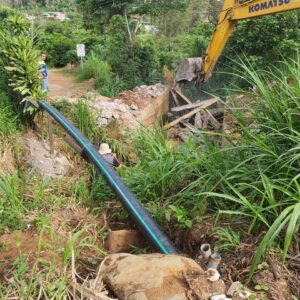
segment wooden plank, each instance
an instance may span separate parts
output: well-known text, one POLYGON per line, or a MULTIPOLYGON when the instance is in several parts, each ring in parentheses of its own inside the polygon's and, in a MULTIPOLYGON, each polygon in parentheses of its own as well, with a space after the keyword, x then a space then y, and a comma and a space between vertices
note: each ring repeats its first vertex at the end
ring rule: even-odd
POLYGON ((171 93, 174 101, 177 107, 181 106, 180 105, 179 101, 178 101, 177 97, 173 91, 172 89, 171 92, 171 93))
POLYGON ((186 114, 180 117, 168 124, 163 127, 166 129, 168 129, 174 126, 175 125, 176 125, 182 121, 188 119, 198 112, 204 109, 202 108, 204 107, 199 107, 186 114))
POLYGON ((192 102, 182 93, 176 89, 173 89, 174 92, 188 104, 192 104, 192 102))
POLYGON ((180 112, 180 111, 192 109, 200 107, 203 109, 208 107, 212 105, 218 101, 218 98, 214 98, 203 101, 191 104, 179 106, 180 107, 175 107, 170 110, 173 112, 180 112))
POLYGON ((221 128, 221 124, 216 120, 212 113, 208 110, 205 112, 208 114, 210 123, 211 123, 214 128, 218 130, 219 129, 221 128))

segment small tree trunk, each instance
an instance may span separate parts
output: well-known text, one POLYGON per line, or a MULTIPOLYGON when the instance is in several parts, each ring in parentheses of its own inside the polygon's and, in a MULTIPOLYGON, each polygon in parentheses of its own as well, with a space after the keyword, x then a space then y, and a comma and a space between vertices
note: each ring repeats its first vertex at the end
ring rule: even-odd
POLYGON ((124 15, 126 23, 128 34, 131 45, 132 45, 133 40, 132 38, 132 34, 131 32, 129 23, 127 14, 127 10, 125 8, 124 13, 124 15))

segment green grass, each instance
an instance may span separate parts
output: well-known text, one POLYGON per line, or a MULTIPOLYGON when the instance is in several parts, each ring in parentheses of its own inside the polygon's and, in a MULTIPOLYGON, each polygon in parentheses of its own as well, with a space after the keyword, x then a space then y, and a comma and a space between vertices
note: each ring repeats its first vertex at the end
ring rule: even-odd
POLYGON ((32 174, 23 174, 21 172, 10 175, 0 174, 0 233, 7 229, 11 230, 24 229, 26 217, 28 213, 37 212, 37 219, 44 214, 49 213, 71 204, 75 205, 86 204, 88 203, 86 182, 83 187, 80 179, 75 183, 70 180, 66 179, 63 181, 43 180, 39 177, 32 174))
POLYGON ((216 244, 216 248, 219 253, 224 252, 235 252, 236 248, 240 245, 240 238, 239 234, 230 228, 217 227, 214 231, 214 236, 215 236, 217 240, 216 244))
MULTIPOLYGON (((169 229, 174 227, 185 228, 191 227, 191 220, 198 220, 206 213, 220 217, 224 215, 243 220, 248 224, 248 233, 255 235, 265 232, 259 243, 250 272, 251 277, 263 256, 271 246, 281 250, 283 262, 289 251, 290 246, 296 242, 294 237, 300 226, 300 185, 299 181, 300 153, 300 121, 299 117, 300 99, 300 58, 281 63, 276 69, 264 71, 255 71, 247 64, 241 64, 236 74, 250 86, 254 87, 253 91, 231 90, 232 94, 243 93, 254 101, 245 104, 244 111, 228 108, 237 125, 238 136, 236 144, 221 144, 220 137, 233 141, 231 137, 221 133, 209 134, 202 132, 179 145, 171 146, 166 134, 160 127, 149 129, 143 128, 136 134, 131 134, 132 146, 140 160, 134 165, 124 166, 120 171, 121 176, 130 189, 151 213, 157 221, 169 229)), ((20 172, 12 175, 0 175, 0 230, 12 229, 22 229, 24 216, 31 211, 47 213, 70 203, 80 204, 87 203, 99 211, 106 208, 104 202, 114 200, 114 196, 102 178, 93 181, 90 192, 84 177, 71 185, 64 186, 61 182, 43 181, 31 174, 24 175, 20 172), (50 189, 51 193, 45 192, 50 189)), ((118 140, 110 140, 109 133, 105 134, 97 129, 96 119, 84 101, 79 101, 72 112, 73 123, 92 141, 95 135, 100 135, 101 141, 108 141, 123 157, 122 142, 118 140)), ((222 251, 234 251, 241 241, 239 235, 232 230, 218 228, 216 232, 218 248, 222 251)), ((0 117, 0 127, 7 131, 5 137, 14 134, 18 127, 17 119, 7 117, 13 111, 3 106, 4 111, 0 117)), ((79 234, 70 239, 70 245, 78 243, 79 247, 90 244, 89 240, 79 240, 79 234)), ((70 248, 66 247, 64 255, 66 265, 70 260, 70 248)), ((119 220, 128 216, 121 210, 114 215, 119 220)), ((39 214, 39 221, 44 222, 39 214)))

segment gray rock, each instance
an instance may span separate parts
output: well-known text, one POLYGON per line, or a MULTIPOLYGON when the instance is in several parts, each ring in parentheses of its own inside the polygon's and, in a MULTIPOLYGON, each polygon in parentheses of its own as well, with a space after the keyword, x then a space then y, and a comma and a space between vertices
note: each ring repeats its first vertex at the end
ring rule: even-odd
POLYGON ((27 164, 31 167, 35 169, 41 176, 43 178, 49 177, 54 178, 62 178, 67 175, 71 168, 71 165, 66 157, 56 151, 55 150, 53 155, 50 155, 50 147, 45 142, 41 141, 34 137, 28 136, 24 136, 22 139, 26 147, 29 151, 29 155, 27 160, 27 164))

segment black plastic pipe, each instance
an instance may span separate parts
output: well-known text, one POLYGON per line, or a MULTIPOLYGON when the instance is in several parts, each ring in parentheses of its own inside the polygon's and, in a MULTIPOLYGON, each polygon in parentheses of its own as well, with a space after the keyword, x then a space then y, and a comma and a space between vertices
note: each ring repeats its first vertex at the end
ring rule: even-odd
POLYGON ((164 254, 174 254, 179 252, 170 241, 167 236, 163 234, 149 214, 141 205, 135 197, 124 184, 116 172, 112 168, 103 158, 91 142, 57 110, 48 103, 41 100, 39 103, 39 108, 45 111, 55 119, 78 144, 82 148, 83 154, 87 156, 104 178, 126 210, 130 215, 139 229, 157 251, 164 254))

